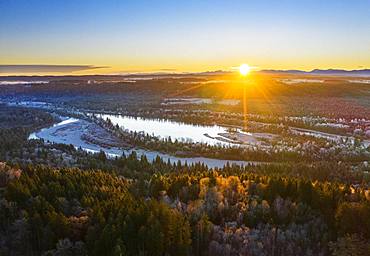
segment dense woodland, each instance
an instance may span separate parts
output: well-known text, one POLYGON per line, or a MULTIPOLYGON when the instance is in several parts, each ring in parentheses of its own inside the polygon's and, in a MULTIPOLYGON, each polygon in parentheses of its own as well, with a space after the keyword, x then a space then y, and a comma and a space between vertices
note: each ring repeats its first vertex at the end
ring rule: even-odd
MULTIPOLYGON (((361 186, 354 187, 342 183, 313 181, 305 178, 261 174, 247 171, 235 166, 212 172, 203 166, 167 166, 167 173, 156 171, 163 163, 159 162, 147 165, 153 174, 149 173, 138 178, 129 179, 111 172, 68 168, 56 169, 44 166, 9 167, 3 163, 1 170, 2 177, 8 177, 1 201, 1 253, 5 255, 35 255, 43 253, 47 255, 214 255, 327 255, 333 252, 343 253, 342 244, 354 240, 360 245, 355 255, 368 255, 370 232, 370 192, 361 186)), ((138 168, 145 170, 139 160, 132 156, 120 159, 121 165, 127 171, 138 168)))

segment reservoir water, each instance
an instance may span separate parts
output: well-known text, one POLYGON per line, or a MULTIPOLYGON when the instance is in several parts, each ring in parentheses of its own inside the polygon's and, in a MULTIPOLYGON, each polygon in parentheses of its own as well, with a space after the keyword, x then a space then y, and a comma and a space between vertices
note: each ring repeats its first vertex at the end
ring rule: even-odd
POLYGON ((124 116, 120 115, 100 114, 96 116, 105 119, 109 118, 114 125, 119 125, 120 127, 130 131, 142 132, 146 134, 153 135, 162 138, 167 138, 171 137, 172 141, 176 139, 180 141, 196 143, 205 143, 211 145, 230 145, 231 142, 227 142, 225 138, 221 138, 225 141, 221 141, 215 138, 220 136, 219 134, 227 132, 227 128, 216 125, 210 126, 206 126, 187 124, 168 120, 158 119, 146 119, 139 117, 124 116))

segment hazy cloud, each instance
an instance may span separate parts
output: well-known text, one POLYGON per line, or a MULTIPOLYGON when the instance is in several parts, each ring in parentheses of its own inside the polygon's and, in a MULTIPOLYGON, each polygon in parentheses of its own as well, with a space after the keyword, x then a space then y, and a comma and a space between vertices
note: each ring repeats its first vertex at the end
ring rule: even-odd
POLYGON ((177 69, 169 68, 164 68, 159 70, 160 71, 169 71, 167 72, 172 71, 177 71, 177 69))
POLYGON ((0 73, 19 73, 50 72, 71 72, 89 70, 94 69, 107 68, 109 67, 104 66, 82 65, 0 65, 0 73))
POLYGON ((177 69, 171 68, 159 68, 161 69, 157 69, 145 70, 145 71, 138 69, 134 69, 124 70, 118 71, 121 73, 147 73, 147 72, 151 73, 156 72, 173 72, 177 71, 177 69))

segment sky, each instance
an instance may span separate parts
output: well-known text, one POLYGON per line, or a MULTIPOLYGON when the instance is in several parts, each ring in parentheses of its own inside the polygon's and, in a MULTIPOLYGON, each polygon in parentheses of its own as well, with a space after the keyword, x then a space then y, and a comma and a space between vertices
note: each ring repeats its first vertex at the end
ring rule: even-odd
POLYGON ((222 70, 228 70, 243 63, 247 63, 257 69, 295 69, 310 70, 316 68, 331 68, 354 69, 370 68, 370 0, 302 0, 298 1, 270 0, 249 1, 225 0, 148 1, 80 0, 0 0, 0 75, 25 73, 34 74, 43 72, 56 73, 92 74, 96 73, 115 74, 131 72, 192 72, 222 70), (24 68, 24 65, 39 65, 35 67, 24 68), (75 71, 72 67, 64 68, 70 65, 78 67, 75 71), (47 65, 53 65, 51 71, 47 65))

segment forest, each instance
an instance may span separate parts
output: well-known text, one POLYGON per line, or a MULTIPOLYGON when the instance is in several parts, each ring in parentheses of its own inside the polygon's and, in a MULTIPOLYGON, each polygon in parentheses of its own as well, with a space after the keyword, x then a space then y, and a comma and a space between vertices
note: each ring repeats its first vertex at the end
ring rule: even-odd
MULTIPOLYGON (((307 255, 350 255, 351 251, 345 244, 357 244, 356 255, 365 255, 369 252, 370 224, 370 192, 361 186, 354 187, 344 183, 313 180, 282 175, 266 175, 244 170, 237 166, 228 166, 219 170, 210 170, 203 166, 170 166, 160 160, 155 163, 146 163, 149 174, 136 178, 126 178, 113 172, 98 170, 83 170, 76 168, 52 168, 38 165, 16 166, 1 165, 2 194, 1 205, 1 255, 175 255, 307 255), (156 171, 161 165, 167 166, 166 171, 156 171)), ((145 170, 143 163, 134 156, 119 158, 120 165, 128 171, 137 169, 145 170)))

